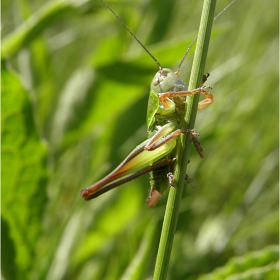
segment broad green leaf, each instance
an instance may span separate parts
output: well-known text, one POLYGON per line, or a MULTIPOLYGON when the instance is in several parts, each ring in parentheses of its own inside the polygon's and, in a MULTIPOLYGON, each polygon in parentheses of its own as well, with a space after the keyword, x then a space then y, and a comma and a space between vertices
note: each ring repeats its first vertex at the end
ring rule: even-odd
MULTIPOLYGON (((6 244, 2 249, 2 256, 6 255, 15 263, 16 269, 13 273, 17 274, 15 279, 28 279, 32 270, 31 269, 37 248, 37 242, 42 229, 42 219, 46 201, 46 181, 47 177, 46 164, 47 149, 45 144, 43 144, 39 136, 34 122, 30 100, 19 79, 16 75, 6 68, 5 62, 2 62, 2 218, 5 222, 5 234, 2 238, 2 242, 6 244)), ((4 261, 2 264, 3 271, 8 271, 14 268, 4 261)))

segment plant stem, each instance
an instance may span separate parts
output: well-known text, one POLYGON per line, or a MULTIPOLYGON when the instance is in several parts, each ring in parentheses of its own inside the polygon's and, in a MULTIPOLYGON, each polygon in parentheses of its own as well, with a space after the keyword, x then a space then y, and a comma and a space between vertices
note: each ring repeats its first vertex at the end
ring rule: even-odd
MULTIPOLYGON (((177 158, 174 173, 174 181, 176 186, 170 188, 165 214, 158 252, 156 262, 153 280, 159 280, 166 279, 172 247, 179 211, 183 188, 185 183, 185 172, 187 168, 191 139, 190 135, 183 135, 178 139, 177 150, 177 158)), ((202 83, 202 78, 204 71, 211 32, 214 15, 216 0, 204 0, 202 13, 194 59, 191 74, 189 89, 198 88, 202 83)), ((199 93, 193 96, 187 97, 185 117, 181 124, 181 128, 194 128, 197 110, 197 106, 199 101, 199 93)))

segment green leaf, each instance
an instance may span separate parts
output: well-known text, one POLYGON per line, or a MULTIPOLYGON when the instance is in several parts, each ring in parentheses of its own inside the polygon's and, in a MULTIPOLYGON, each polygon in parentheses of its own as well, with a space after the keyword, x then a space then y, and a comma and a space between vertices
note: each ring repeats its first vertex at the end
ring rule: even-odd
POLYGON ((12 266, 6 262, 2 262, 3 269, 7 272, 7 279, 27 278, 35 256, 36 246, 42 227, 41 221, 46 199, 46 181, 47 177, 46 168, 46 162, 47 150, 46 145, 42 143, 37 132, 33 118, 31 105, 27 93, 22 86, 18 77, 6 68, 5 62, 2 62, 2 171, 2 217, 4 221, 7 235, 2 236, 2 242, 6 244, 2 249, 2 253, 15 262, 17 278, 9 278, 8 275, 11 275, 12 266), (15 256, 13 253, 15 247, 15 256))
POLYGON ((268 246, 262 250, 248 253, 240 257, 235 257, 229 260, 226 265, 213 271, 213 273, 205 275, 200 277, 199 280, 216 279, 238 280, 253 279, 279 279, 279 264, 278 266, 279 258, 279 248, 276 244, 275 246, 268 246))

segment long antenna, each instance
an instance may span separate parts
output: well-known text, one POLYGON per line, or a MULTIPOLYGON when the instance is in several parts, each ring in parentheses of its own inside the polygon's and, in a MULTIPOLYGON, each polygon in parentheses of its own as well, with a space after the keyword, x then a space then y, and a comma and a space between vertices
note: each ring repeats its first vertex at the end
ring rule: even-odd
POLYGON ((150 52, 141 42, 136 36, 128 27, 122 20, 111 8, 105 1, 101 0, 103 3, 113 14, 119 21, 127 30, 133 37, 142 47, 150 56, 155 62, 158 66, 161 71, 162 69, 162 67, 158 60, 153 56, 150 52))
MULTIPOLYGON (((182 64, 184 61, 191 48, 194 44, 196 41, 198 37, 197 35, 193 40, 190 45, 187 49, 184 55, 179 64, 177 72, 179 73, 180 71, 180 67, 181 69, 182 64)), ((226 6, 223 10, 216 15, 213 20, 214 21, 226 10, 237 0, 232 0, 232 2, 226 6)))

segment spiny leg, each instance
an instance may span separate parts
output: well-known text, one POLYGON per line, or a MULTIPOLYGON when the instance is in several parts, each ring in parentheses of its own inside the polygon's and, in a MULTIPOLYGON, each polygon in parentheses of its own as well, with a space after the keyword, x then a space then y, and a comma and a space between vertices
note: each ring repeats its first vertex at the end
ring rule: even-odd
POLYGON ((191 134, 193 137, 197 137, 199 134, 194 131, 194 129, 188 129, 186 130, 178 129, 176 130, 168 135, 169 136, 164 137, 164 135, 161 135, 161 140, 158 140, 160 137, 157 135, 153 135, 158 137, 153 138, 152 136, 151 141, 149 141, 145 147, 145 150, 151 151, 156 149, 163 145, 169 141, 177 137, 182 134, 191 134))
MULTIPOLYGON (((198 106, 198 110, 200 110, 208 106, 214 102, 214 96, 206 91, 208 89, 213 89, 209 86, 202 86, 202 87, 188 91, 168 92, 161 93, 159 96, 160 101, 162 105, 166 108, 168 108, 170 100, 167 98, 170 98, 186 96, 195 95, 193 94, 201 93, 205 98, 203 101, 199 102, 198 106)), ((206 81, 209 76, 210 75, 205 75, 204 79, 204 83, 206 81)))
POLYGON ((211 87, 209 86, 203 86, 192 90, 182 91, 177 91, 179 92, 172 91, 166 92, 159 94, 159 98, 161 103, 164 105, 166 97, 167 98, 171 98, 185 96, 189 96, 194 95, 198 93, 201 93, 206 92, 207 89, 211 89, 211 87))
POLYGON ((198 110, 200 110, 208 106, 214 102, 214 96, 211 94, 205 91, 200 93, 205 96, 205 99, 200 102, 199 102, 198 106, 198 110))
MULTIPOLYGON (((198 110, 200 110, 208 106, 214 102, 214 97, 213 95, 208 93, 205 90, 203 93, 203 91, 200 93, 204 95, 206 99, 200 102, 199 102, 198 106, 198 110)), ((202 83, 203 87, 205 83, 206 82, 210 75, 208 72, 207 74, 203 75, 202 83)))
POLYGON ((201 144, 196 136, 194 136, 193 134, 192 139, 193 142, 197 152, 201 158, 204 158, 204 151, 201 145, 201 144))

